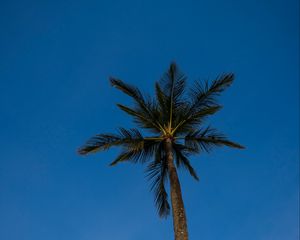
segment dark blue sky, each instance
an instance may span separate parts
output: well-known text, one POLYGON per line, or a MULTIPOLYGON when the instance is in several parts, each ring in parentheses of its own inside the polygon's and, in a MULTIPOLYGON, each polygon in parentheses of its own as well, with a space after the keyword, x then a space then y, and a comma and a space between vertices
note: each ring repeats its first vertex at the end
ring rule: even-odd
POLYGON ((113 75, 137 86, 152 94, 154 81, 159 79, 172 60, 176 60, 191 82, 196 79, 212 79, 222 72, 233 72, 237 75, 234 85, 219 98, 225 108, 207 122, 225 133, 233 140, 246 146, 247 150, 218 149, 209 155, 202 155, 191 159, 200 176, 200 182, 196 182, 184 172, 180 172, 191 240, 218 240, 295 240, 299 238, 299 4, 297 0, 194 1, 88 1, 4 1, 0 2, 0 107, 1 111, 0 120, 1 129, 0 140, 0 240, 91 240, 95 239, 112 240, 136 240, 173 239, 172 219, 164 220, 158 218, 149 187, 140 165, 122 164, 112 168, 107 165, 117 154, 116 150, 87 157, 79 157, 75 150, 91 136, 97 133, 113 131, 119 126, 132 127, 130 119, 113 105, 118 102, 130 102, 128 98, 109 86, 108 77, 113 75))

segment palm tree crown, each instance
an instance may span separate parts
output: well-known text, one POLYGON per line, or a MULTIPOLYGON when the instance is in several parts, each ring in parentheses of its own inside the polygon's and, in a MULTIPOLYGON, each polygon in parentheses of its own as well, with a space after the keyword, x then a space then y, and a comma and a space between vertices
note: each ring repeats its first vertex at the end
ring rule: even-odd
POLYGON ((160 80, 155 83, 155 97, 153 98, 144 96, 139 89, 120 80, 115 78, 110 79, 111 85, 115 87, 133 99, 133 106, 129 107, 122 104, 116 104, 121 110, 132 116, 137 126, 143 129, 149 130, 150 136, 145 136, 136 128, 130 129, 120 128, 117 133, 98 134, 90 139, 78 152, 83 155, 99 151, 107 150, 111 147, 116 146, 121 147, 121 152, 115 160, 110 165, 115 165, 121 162, 129 161, 135 163, 147 163, 146 172, 152 183, 151 188, 155 195, 155 202, 160 216, 164 217, 168 215, 170 211, 170 206, 168 200, 168 196, 165 186, 166 181, 170 178, 169 172, 168 155, 168 151, 166 147, 166 142, 170 143, 173 158, 176 168, 184 167, 194 179, 198 180, 197 173, 191 165, 189 158, 191 155, 203 152, 209 152, 213 147, 220 146, 226 146, 236 148, 243 148, 242 146, 229 140, 222 134, 213 128, 203 126, 205 119, 220 110, 221 108, 216 99, 219 94, 232 84, 234 78, 234 74, 223 74, 209 84, 208 82, 196 82, 188 91, 186 88, 186 76, 180 72, 176 64, 171 62, 170 67, 160 80))

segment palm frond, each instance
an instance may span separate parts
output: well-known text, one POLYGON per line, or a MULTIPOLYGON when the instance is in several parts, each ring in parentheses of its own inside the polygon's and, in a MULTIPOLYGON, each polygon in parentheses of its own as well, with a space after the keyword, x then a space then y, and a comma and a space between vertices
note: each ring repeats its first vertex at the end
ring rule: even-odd
MULTIPOLYGON (((171 124, 173 116, 176 111, 177 107, 183 102, 183 95, 185 88, 187 78, 184 74, 180 72, 176 64, 171 62, 169 69, 162 77, 159 82, 156 83, 156 96, 158 101, 161 108, 164 112, 167 117, 168 115, 168 123, 171 124)), ((165 126, 167 123, 165 119, 165 126)))
POLYGON ((163 113, 161 117, 161 121, 162 125, 167 125, 167 123, 169 120, 169 110, 170 110, 168 106, 169 106, 169 98, 165 95, 158 82, 155 83, 155 87, 156 101, 158 102, 159 110, 162 114, 163 113))
POLYGON ((216 96, 217 96, 233 83, 234 78, 234 74, 230 73, 228 74, 224 74, 217 78, 210 84, 206 81, 205 80, 204 84, 200 82, 196 82, 190 93, 193 99, 193 103, 192 106, 191 111, 195 111, 200 105, 200 107, 204 105, 205 106, 215 105, 216 103, 216 96))
POLYGON ((159 120, 159 117, 156 116, 159 115, 158 109, 157 111, 155 108, 155 106, 149 106, 149 108, 151 108, 153 118, 148 118, 150 117, 141 110, 138 108, 131 108, 127 106, 121 104, 117 104, 118 107, 123 111, 133 117, 134 121, 138 126, 149 130, 153 132, 158 133, 160 132, 162 128, 158 120, 159 120), (155 121, 152 119, 155 118, 155 121))
POLYGON ((89 139, 85 144, 85 145, 79 148, 78 153, 81 155, 85 155, 90 153, 94 153, 94 152, 106 150, 113 146, 115 146, 123 144, 123 143, 128 140, 120 138, 121 137, 115 134, 97 134, 97 135, 89 139))
POLYGON ((192 114, 189 113, 188 107, 186 107, 181 111, 177 111, 177 114, 174 123, 176 123, 174 128, 173 131, 176 135, 187 132, 187 131, 191 131, 198 127, 198 125, 203 124, 207 117, 214 114, 223 108, 219 105, 213 105, 211 106, 205 106, 201 108, 196 112, 192 114))
POLYGON ((191 89, 192 102, 191 107, 189 111, 189 114, 194 114, 206 106, 218 105, 216 97, 223 91, 232 84, 232 83, 234 79, 234 75, 232 74, 224 74, 219 77, 213 81, 210 85, 207 81, 203 84, 199 82, 196 82, 195 86, 191 89))
POLYGON ((226 136, 218 132, 215 129, 208 127, 207 128, 191 132, 187 135, 185 137, 185 146, 190 147, 188 148, 198 149, 198 151, 201 151, 210 152, 213 147, 224 146, 232 147, 233 148, 244 149, 243 145, 238 144, 227 139, 226 136))
POLYGON ((173 148, 175 155, 176 163, 177 167, 183 166, 188 170, 190 174, 194 179, 198 181, 199 179, 196 172, 192 166, 191 166, 190 162, 187 157, 189 154, 198 152, 197 151, 197 149, 194 149, 188 148, 185 146, 181 144, 175 143, 173 143, 173 148))
POLYGON ((149 98, 145 99, 139 89, 118 79, 110 78, 111 85, 122 91, 124 93, 133 98, 135 105, 132 109, 121 104, 117 104, 118 107, 130 115, 134 117, 135 121, 141 126, 156 132, 161 132, 162 128, 157 117, 158 111, 158 107, 156 106, 156 102, 149 98))
POLYGON ((184 93, 186 82, 187 77, 181 72, 175 62, 171 63, 169 68, 167 72, 161 78, 158 83, 162 90, 165 96, 173 98, 175 100, 180 97, 184 93))
POLYGON ((155 159, 147 166, 146 171, 148 179, 151 181, 151 191, 153 191, 155 196, 155 204, 158 210, 159 216, 162 217, 167 217, 170 213, 170 206, 168 200, 168 195, 165 188, 165 182, 167 181, 168 177, 168 169, 165 152, 164 154, 162 143, 160 143, 160 145, 156 153, 155 159))
POLYGON ((192 130, 200 124, 202 124, 204 119, 208 116, 214 114, 222 108, 217 102, 216 97, 223 91, 232 84, 234 78, 234 74, 224 74, 214 80, 210 85, 207 81, 203 83, 197 82, 195 83, 194 87, 190 90, 190 94, 192 99, 188 106, 189 107, 185 107, 184 111, 177 111, 177 118, 174 132, 177 131, 177 133, 184 132, 188 130, 192 130))
POLYGON ((142 94, 138 88, 129 84, 126 83, 119 79, 118 79, 111 77, 110 80, 112 86, 115 87, 127 95, 131 97, 138 103, 142 105, 144 104, 144 98, 142 94))
POLYGON ((129 129, 129 130, 122 128, 120 128, 118 133, 116 134, 99 134, 89 139, 85 145, 80 148, 79 148, 78 152, 80 155, 84 155, 95 152, 100 151, 108 150, 110 148, 114 146, 121 146, 124 148, 132 150, 140 149, 151 142, 151 141, 155 142, 158 141, 152 138, 144 138, 140 132, 136 129, 129 129))
POLYGON ((144 138, 142 142, 136 144, 126 145, 123 146, 123 149, 119 155, 109 166, 113 166, 121 162, 130 161, 128 162, 137 163, 143 163, 154 157, 156 153, 159 146, 160 142, 161 141, 159 137, 157 137, 152 138, 144 138))

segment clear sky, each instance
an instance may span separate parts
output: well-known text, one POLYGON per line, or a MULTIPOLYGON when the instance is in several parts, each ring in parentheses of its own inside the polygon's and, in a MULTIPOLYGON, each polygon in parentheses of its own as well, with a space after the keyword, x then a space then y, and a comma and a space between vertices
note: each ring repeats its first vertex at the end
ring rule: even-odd
POLYGON ((189 81, 214 78, 220 73, 233 72, 237 75, 234 85, 226 91, 220 99, 224 109, 207 122, 228 135, 230 139, 246 146, 247 150, 217 149, 210 155, 203 154, 193 158, 192 162, 200 176, 200 182, 196 182, 184 172, 180 172, 191 240, 298 240, 299 234, 299 0, 241 0, 169 1, 108 0, 96 1, 86 0, 60 1, 52 0, 34 1, 2 0, 0 4, 0 98, 0 240, 138 240, 173 239, 172 219, 159 219, 141 165, 121 164, 112 168, 107 165, 119 151, 115 150, 86 157, 76 155, 76 149, 94 134, 113 131, 119 126, 132 127, 131 119, 116 108, 114 104, 120 102, 130 103, 129 99, 109 86, 108 77, 114 76, 136 85, 146 92, 153 93, 154 81, 158 80, 174 59, 189 77, 189 81))

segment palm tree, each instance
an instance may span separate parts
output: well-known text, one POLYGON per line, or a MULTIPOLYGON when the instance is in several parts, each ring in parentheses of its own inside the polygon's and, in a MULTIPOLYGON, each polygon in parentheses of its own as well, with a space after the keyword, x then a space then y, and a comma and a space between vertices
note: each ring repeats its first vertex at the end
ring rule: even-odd
POLYGON ((186 95, 186 76, 180 72, 176 64, 172 62, 169 69, 155 85, 155 98, 144 97, 139 89, 116 78, 110 78, 111 85, 115 87, 133 99, 134 105, 130 107, 120 104, 116 104, 119 108, 131 116, 138 127, 148 130, 151 135, 146 136, 136 128, 132 129, 119 128, 118 133, 99 134, 93 137, 82 147, 77 151, 82 155, 107 150, 113 146, 122 147, 120 155, 109 165, 113 166, 121 162, 128 161, 134 163, 147 163, 146 172, 151 184, 151 188, 155 196, 155 201, 160 217, 166 217, 171 212, 165 185, 169 179, 175 240, 188 240, 187 222, 180 184, 176 168, 184 167, 196 181, 198 177, 188 158, 192 155, 204 152, 210 152, 213 147, 225 146, 242 149, 242 146, 229 140, 222 134, 210 127, 203 127, 204 121, 208 116, 213 114, 220 110, 221 106, 217 103, 216 98, 220 93, 232 84, 234 78, 234 74, 224 74, 215 79, 211 84, 196 82, 186 95))

